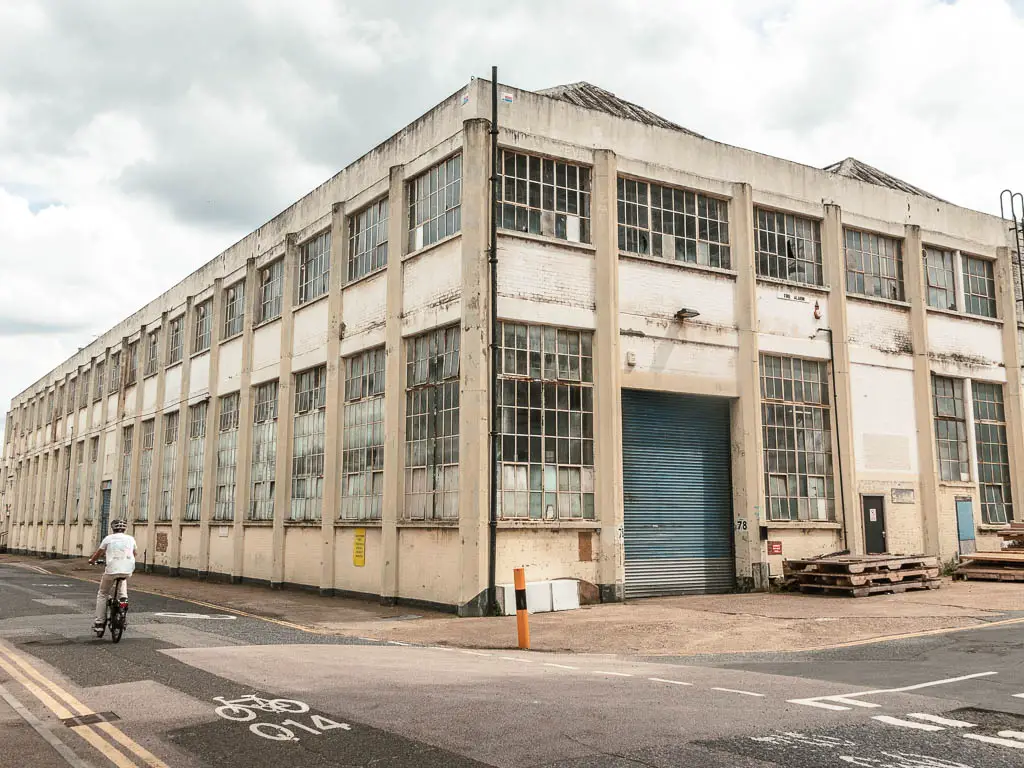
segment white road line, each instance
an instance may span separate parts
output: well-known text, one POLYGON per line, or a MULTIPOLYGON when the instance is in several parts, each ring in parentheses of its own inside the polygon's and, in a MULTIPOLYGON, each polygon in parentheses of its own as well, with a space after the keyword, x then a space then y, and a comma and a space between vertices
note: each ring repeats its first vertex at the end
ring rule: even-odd
MULTIPOLYGON (((1018 749, 1024 749, 1024 740, 1020 740, 1005 738, 999 738, 970 733, 967 733, 962 736, 967 739, 971 739, 982 742, 995 745, 1018 749)), ((1002 731, 1000 735, 1014 732, 1002 731)))
POLYGON ((0 697, 31 727, 73 768, 89 768, 90 764, 81 759, 68 747, 39 719, 0 684, 0 697))
POLYGON ((518 662, 523 663, 533 663, 533 660, 519 657, 513 657, 503 656, 499 659, 518 662))
POLYGON ((692 686, 692 683, 674 680, 655 677, 651 677, 647 679, 654 682, 666 683, 669 684, 685 686, 692 686))
POLYGON ((548 662, 543 664, 546 666, 562 669, 571 670, 578 670, 579 667, 561 664, 548 662))
POLYGON ((925 713, 909 713, 907 717, 932 723, 943 726, 958 728, 974 728, 975 724, 965 721, 947 718, 925 713))
POLYGON ((932 725, 904 720, 895 717, 880 715, 882 716, 874 716, 873 719, 886 724, 929 732, 937 732, 945 730, 942 726, 932 725))
POLYGON ((400 646, 409 646, 412 644, 403 642, 391 640, 392 641, 388 641, 388 645, 389 644, 400 646))
POLYGON ((619 672, 607 671, 595 670, 592 674, 601 675, 606 675, 620 677, 633 677, 632 674, 623 673, 619 672))
POLYGON ((488 657, 494 655, 486 652, 475 651, 471 650, 462 650, 461 652, 465 654, 470 655, 488 657))
POLYGON ((733 693, 755 697, 765 697, 765 695, 758 693, 735 689, 722 688, 714 687, 710 690, 733 693))
POLYGON ((449 652, 454 652, 458 649, 448 647, 432 646, 431 649, 449 652))
POLYGON ((864 702, 858 702, 853 700, 863 696, 913 691, 935 686, 959 682, 997 674, 995 671, 990 671, 922 683, 891 689, 875 689, 845 694, 831 695, 789 700, 788 703, 792 703, 832 710, 844 710, 850 707, 837 706, 826 702, 840 702, 854 706, 875 707, 880 705, 864 702))
POLYGON ((1024 693, 1020 693, 1018 694, 1013 694, 1012 696, 1017 698, 1021 698, 1024 699, 1024 693))

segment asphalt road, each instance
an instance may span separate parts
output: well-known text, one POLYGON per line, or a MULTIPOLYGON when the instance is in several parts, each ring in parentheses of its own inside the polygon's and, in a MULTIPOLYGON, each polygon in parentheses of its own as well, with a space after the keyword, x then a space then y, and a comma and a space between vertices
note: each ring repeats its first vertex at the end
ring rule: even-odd
POLYGON ((415 647, 309 633, 283 625, 156 596, 133 593, 131 623, 120 645, 94 638, 89 629, 94 584, 0 564, 0 765, 21 768, 139 766, 154 768, 301 766, 447 767, 479 766, 575 768, 792 766, 796 768, 987 768, 1024 766, 1024 623, 813 653, 664 660, 415 647))

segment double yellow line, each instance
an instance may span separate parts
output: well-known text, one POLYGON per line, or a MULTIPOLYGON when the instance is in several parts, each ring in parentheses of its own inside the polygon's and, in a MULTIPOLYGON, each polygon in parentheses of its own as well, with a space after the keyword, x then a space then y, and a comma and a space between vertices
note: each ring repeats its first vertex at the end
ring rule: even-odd
MULTIPOLYGON (((97 714, 68 692, 42 674, 23 656, 0 644, 0 667, 58 718, 64 720, 69 718, 97 714)), ((111 723, 103 722, 93 725, 77 725, 69 728, 119 768, 139 768, 140 763, 134 761, 137 757, 147 768, 169 768, 166 764, 111 723), (125 752, 115 748, 114 743, 120 746, 125 752), (104 739, 101 733, 109 737, 104 739)))

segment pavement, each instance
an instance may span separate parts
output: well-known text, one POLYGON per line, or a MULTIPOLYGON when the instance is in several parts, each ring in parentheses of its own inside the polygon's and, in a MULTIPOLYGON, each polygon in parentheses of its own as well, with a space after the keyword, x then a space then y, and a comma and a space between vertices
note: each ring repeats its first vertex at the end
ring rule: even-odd
MULTIPOLYGON (((132 581, 130 624, 120 644, 91 636, 89 622, 95 587, 76 573, 51 573, 52 561, 0 559, 0 766, 26 768, 44 766, 169 768, 295 766, 498 766, 510 768, 745 767, 997 768, 1024 765, 1024 620, 1014 614, 1019 586, 1004 585, 980 611, 953 590, 933 607, 938 618, 972 622, 933 633, 809 650, 741 651, 733 653, 571 653, 421 645, 295 623, 286 603, 297 597, 306 622, 315 618, 304 594, 262 592, 274 617, 208 600, 196 602, 142 591, 144 576, 132 581)), ((343 601, 330 609, 348 612, 341 624, 358 628, 466 622, 343 601)), ((816 619, 812 603, 773 604, 774 596, 733 596, 745 611, 760 605, 762 622, 816 619)), ((872 599, 843 601, 849 610, 871 613, 897 609, 861 607, 872 599)), ((912 619, 927 618, 927 602, 900 609, 912 619)))

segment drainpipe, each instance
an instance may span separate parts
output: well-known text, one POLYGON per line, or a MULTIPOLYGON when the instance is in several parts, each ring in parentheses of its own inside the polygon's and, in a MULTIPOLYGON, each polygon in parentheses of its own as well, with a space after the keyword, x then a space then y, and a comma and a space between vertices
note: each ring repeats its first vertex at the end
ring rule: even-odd
POLYGON ((490 125, 491 161, 491 175, 490 179, 491 201, 489 256, 490 278, 491 373, 490 380, 491 421, 490 426, 491 445, 490 456, 489 519, 488 594, 488 615, 498 615, 496 587, 496 552, 498 521, 497 507, 498 477, 499 468, 498 457, 500 433, 499 429, 498 398, 499 329, 497 319, 497 252, 498 176, 498 93, 497 67, 492 65, 491 90, 491 121, 490 125))
MULTIPOLYGON (((838 469, 838 475, 840 490, 840 505, 843 518, 842 533, 844 550, 848 550, 847 529, 849 522, 845 505, 845 494, 841 442, 838 438, 838 426, 839 420, 837 415, 835 426, 837 435, 836 444, 836 465, 838 469)), ((833 412, 837 413, 838 403, 836 380, 834 344, 832 328, 818 328, 816 333, 825 331, 828 335, 831 369, 831 378, 833 401, 833 412)))

